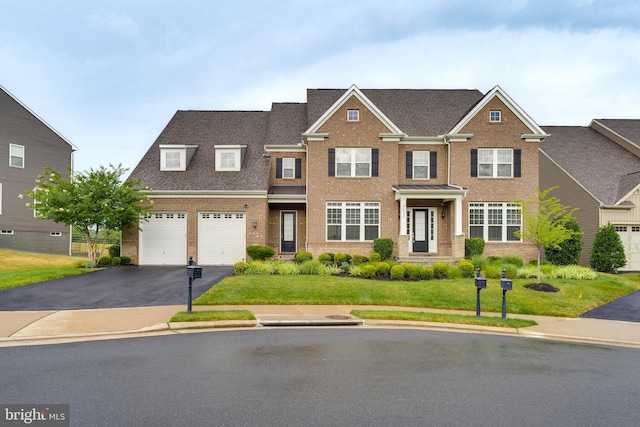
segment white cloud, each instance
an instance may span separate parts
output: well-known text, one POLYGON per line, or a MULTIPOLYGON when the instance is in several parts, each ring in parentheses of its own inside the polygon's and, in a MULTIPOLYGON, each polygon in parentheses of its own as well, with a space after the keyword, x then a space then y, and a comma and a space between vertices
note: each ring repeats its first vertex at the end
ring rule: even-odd
POLYGON ((140 31, 137 25, 131 17, 126 14, 102 10, 97 10, 87 15, 85 19, 90 28, 101 30, 104 30, 112 34, 125 38, 134 38, 140 36, 140 31))

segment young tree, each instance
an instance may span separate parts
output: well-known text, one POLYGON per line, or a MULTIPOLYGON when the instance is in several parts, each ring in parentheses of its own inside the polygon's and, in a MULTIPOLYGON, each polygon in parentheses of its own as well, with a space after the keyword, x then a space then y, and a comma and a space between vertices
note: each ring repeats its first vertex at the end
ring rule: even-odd
POLYGON ((576 232, 570 229, 566 226, 572 215, 577 209, 562 205, 557 197, 547 197, 550 192, 559 187, 555 186, 543 191, 537 189, 537 198, 532 198, 527 201, 519 200, 522 210, 523 228, 515 232, 516 237, 519 237, 534 243, 537 249, 538 260, 538 271, 537 278, 539 284, 541 281, 541 252, 544 247, 550 247, 559 248, 559 244, 572 237, 576 232))
POLYGON ((107 229, 120 231, 143 219, 149 207, 149 198, 143 191, 149 188, 140 188, 141 182, 136 180, 122 182, 121 178, 127 170, 120 165, 115 167, 111 164, 109 169, 102 166, 97 170, 92 169, 88 172, 84 172, 73 175, 69 169, 69 178, 65 179, 56 171, 47 166, 36 180, 36 188, 25 192, 24 196, 33 199, 33 203, 27 203, 28 207, 35 211, 37 217, 74 227, 85 235, 89 248, 89 259, 95 264, 99 231, 107 229))
POLYGON ((545 246, 545 256, 548 261, 556 265, 572 265, 579 264, 583 248, 583 234, 580 229, 578 222, 575 218, 571 218, 566 222, 565 227, 576 232, 568 239, 560 243, 558 248, 551 246, 545 246))
POLYGON ((595 270, 601 272, 613 272, 626 265, 626 258, 623 245, 620 236, 616 231, 613 225, 609 224, 606 226, 600 227, 595 236, 592 249, 590 253, 590 266, 595 270))

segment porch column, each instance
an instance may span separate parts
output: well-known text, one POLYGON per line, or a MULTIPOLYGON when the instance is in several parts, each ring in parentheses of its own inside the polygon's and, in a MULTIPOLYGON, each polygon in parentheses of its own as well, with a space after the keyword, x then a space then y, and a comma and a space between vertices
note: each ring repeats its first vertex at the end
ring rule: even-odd
POLYGON ((399 231, 399 235, 402 236, 406 235, 407 213, 407 200, 406 196, 401 196, 400 199, 400 211, 399 215, 400 219, 399 224, 400 229, 399 231))
POLYGON ((462 196, 456 196, 454 200, 454 213, 455 217, 454 228, 454 235, 459 236, 463 234, 462 229, 462 196))

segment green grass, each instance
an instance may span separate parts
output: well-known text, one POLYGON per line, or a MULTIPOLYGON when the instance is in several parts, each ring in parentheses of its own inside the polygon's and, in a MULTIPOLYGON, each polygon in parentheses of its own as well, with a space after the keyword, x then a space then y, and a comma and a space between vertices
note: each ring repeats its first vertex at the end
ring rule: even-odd
POLYGON ((363 310, 352 310, 351 314, 360 318, 374 320, 399 320, 429 322, 444 323, 466 324, 471 325, 513 328, 522 328, 538 325, 536 321, 521 319, 504 319, 484 316, 478 317, 450 314, 407 311, 363 310))
POLYGON ((190 314, 186 312, 179 312, 170 319, 170 322, 192 322, 213 321, 236 320, 254 320, 256 319, 252 312, 245 310, 206 310, 202 311, 194 311, 190 314))
POLYGON ((19 286, 81 274, 97 270, 95 269, 90 269, 78 268, 88 263, 88 259, 79 257, 32 253, 18 251, 0 250, 0 290, 7 289, 19 286))
MULTIPOLYGON (((475 311, 476 299, 476 290, 473 279, 454 279, 410 282, 400 281, 381 281, 332 276, 239 275, 227 277, 194 301, 196 305, 280 304, 379 305, 438 308, 443 309, 475 311)), ((640 288, 640 274, 598 274, 598 280, 548 279, 550 283, 561 291, 556 293, 537 292, 523 287, 533 279, 518 279, 513 281, 513 290, 507 293, 507 311, 511 314, 529 314, 568 317, 576 317, 582 313, 640 288)), ((481 311, 501 312, 502 292, 499 279, 489 279, 487 289, 481 291, 481 311)))

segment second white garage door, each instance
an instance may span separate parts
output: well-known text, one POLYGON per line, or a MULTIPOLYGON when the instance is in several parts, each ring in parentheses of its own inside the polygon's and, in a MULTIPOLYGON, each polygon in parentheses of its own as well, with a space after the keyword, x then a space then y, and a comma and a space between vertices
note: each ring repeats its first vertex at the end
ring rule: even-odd
POLYGON ((246 215, 243 213, 204 213, 200 212, 198 219, 198 256, 197 263, 203 265, 231 265, 246 258, 246 215))
POLYGON ((627 265, 619 270, 623 271, 640 271, 640 226, 615 225, 615 228, 620 236, 624 248, 627 261, 627 265))

